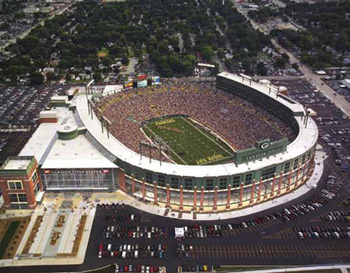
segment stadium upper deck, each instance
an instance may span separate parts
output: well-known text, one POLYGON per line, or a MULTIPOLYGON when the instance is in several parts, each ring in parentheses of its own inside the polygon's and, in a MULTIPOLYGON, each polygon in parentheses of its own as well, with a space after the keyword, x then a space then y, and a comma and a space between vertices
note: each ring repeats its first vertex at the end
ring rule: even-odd
MULTIPOLYGON (((278 118, 261 106, 234 94, 216 89, 211 85, 193 82, 182 82, 172 81, 160 85, 123 91, 111 96, 106 97, 94 104, 99 118, 104 115, 111 123, 109 127, 110 132, 121 142, 133 151, 138 152, 140 142, 149 142, 140 128, 146 121, 177 115, 184 115, 195 121, 204 131, 208 131, 223 140, 235 150, 241 150, 251 148, 258 141, 265 140, 276 141, 285 138, 290 141, 294 139, 296 135, 292 128, 285 122, 278 118)), ((196 154, 201 158, 201 154, 190 149, 184 150, 179 147, 178 153, 196 154)), ((154 149, 150 152, 153 158, 159 159, 159 153, 154 149)), ((178 133, 172 132, 174 139, 184 133, 180 130, 178 133)), ((163 131, 170 128, 162 125, 163 131)), ((199 142, 204 142, 198 137, 199 142)), ((197 131, 193 130, 193 134, 197 131)))
POLYGON ((233 163, 220 165, 208 166, 196 166, 180 165, 164 162, 161 163, 155 159, 150 160, 146 155, 140 158, 140 154, 133 151, 127 147, 112 135, 107 136, 106 129, 103 133, 101 129, 101 124, 95 113, 92 113, 93 119, 88 111, 88 104, 85 96, 81 95, 77 97, 77 110, 80 117, 85 126, 94 138, 117 158, 131 165, 137 166, 140 168, 158 173, 162 173, 170 175, 177 175, 187 177, 212 177, 225 176, 259 169, 265 166, 276 164, 289 160, 301 155, 314 146, 318 137, 318 132, 316 124, 311 118, 307 119, 307 124, 304 126, 305 120, 304 116, 306 113, 302 105, 283 98, 279 96, 274 92, 269 92, 269 87, 246 79, 242 80, 242 77, 229 74, 219 74, 218 77, 222 76, 255 90, 265 95, 270 99, 282 104, 289 109, 295 114, 294 118, 299 128, 298 134, 294 141, 287 146, 287 150, 283 153, 256 161, 248 162, 244 164, 237 165, 233 163))

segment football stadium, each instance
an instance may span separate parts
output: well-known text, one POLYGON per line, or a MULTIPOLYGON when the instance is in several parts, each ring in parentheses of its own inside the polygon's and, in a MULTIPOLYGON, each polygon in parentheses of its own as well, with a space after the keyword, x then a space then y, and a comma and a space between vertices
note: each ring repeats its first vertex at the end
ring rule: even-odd
POLYGON ((0 171, 0 175, 22 157, 33 160, 37 163, 42 185, 35 193, 35 199, 45 191, 88 191, 112 191, 119 190, 141 201, 184 212, 205 212, 234 210, 264 202, 293 191, 306 182, 312 173, 314 166, 314 158, 318 134, 317 126, 311 117, 313 111, 288 98, 284 89, 272 85, 266 81, 257 82, 244 75, 226 73, 217 74, 216 83, 176 79, 160 81, 156 79, 143 80, 134 84, 127 83, 123 87, 111 89, 94 86, 90 83, 85 87, 81 87, 73 98, 64 96, 53 97, 50 110, 41 112, 40 118, 41 124, 18 156, 7 160, 0 171))

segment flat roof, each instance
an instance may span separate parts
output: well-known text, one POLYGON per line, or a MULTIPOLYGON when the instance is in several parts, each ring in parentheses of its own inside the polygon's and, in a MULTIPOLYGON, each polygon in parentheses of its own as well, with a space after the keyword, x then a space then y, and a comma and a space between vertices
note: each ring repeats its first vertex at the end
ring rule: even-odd
MULTIPOLYGON (((311 117, 308 119, 306 128, 305 129, 303 117, 294 117, 300 126, 300 132, 294 141, 287 146, 287 151, 282 153, 258 160, 238 165, 231 163, 207 166, 182 165, 164 162, 160 163, 158 160, 152 159, 151 164, 148 157, 144 156, 140 160, 140 155, 128 148, 112 135, 108 139, 106 130, 102 133, 100 121, 93 112, 93 119, 89 116, 87 101, 85 94, 80 93, 76 98, 77 113, 78 113, 82 122, 87 129, 96 140, 116 157, 132 165, 155 172, 164 174, 191 177, 212 177, 232 175, 256 170, 294 158, 302 154, 313 146, 317 142, 318 136, 318 129, 316 124, 311 117)), ((294 111, 304 111, 303 106, 298 103, 293 104, 273 94, 269 94, 269 89, 264 85, 253 82, 249 85, 249 80, 245 80, 244 84, 252 87, 268 95, 272 98, 282 103, 294 111)), ((242 81, 242 77, 236 76, 231 74, 225 76, 240 82, 242 81)))
POLYGON ((56 107, 55 109, 58 113, 59 119, 57 123, 41 123, 26 144, 19 154, 19 156, 35 156, 36 159, 39 165, 42 164, 44 157, 47 153, 50 143, 54 142, 57 137, 57 130, 60 126, 63 121, 71 112, 68 108, 64 107, 56 107))
POLYGON ((32 160, 28 159, 9 159, 2 167, 3 170, 19 170, 27 169, 32 160))
POLYGON ((46 158, 42 166, 43 169, 73 169, 112 168, 116 168, 118 167, 106 158, 96 149, 84 135, 78 135, 75 139, 69 140, 63 140, 57 139, 52 148, 50 152, 46 158))
POLYGON ((64 132, 66 133, 76 129, 79 127, 72 111, 70 111, 68 107, 55 107, 54 110, 58 112, 59 119, 57 123, 41 123, 37 129, 21 151, 19 155, 22 156, 34 156, 42 167, 42 168, 51 169, 90 168, 116 168, 118 167, 102 155, 94 145, 82 134, 71 140, 59 140, 57 132, 64 132))
POLYGON ((106 85, 103 91, 103 96, 116 93, 120 92, 123 88, 123 85, 106 85))

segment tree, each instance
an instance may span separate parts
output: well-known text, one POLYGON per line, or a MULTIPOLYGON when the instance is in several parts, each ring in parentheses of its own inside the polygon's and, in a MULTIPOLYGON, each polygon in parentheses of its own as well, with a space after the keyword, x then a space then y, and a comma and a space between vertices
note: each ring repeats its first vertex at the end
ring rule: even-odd
POLYGON ((164 39, 165 40, 160 41, 159 46, 159 51, 164 54, 167 54, 169 50, 168 45, 169 47, 169 43, 168 40, 164 39))
POLYGON ((46 78, 48 82, 54 81, 58 80, 58 77, 55 73, 49 72, 46 74, 46 78))
POLYGON ((101 73, 95 73, 93 74, 93 78, 95 82, 96 83, 101 82, 102 78, 101 73))
POLYGON ((284 68, 287 62, 286 59, 282 58, 283 57, 278 57, 275 62, 274 65, 276 68, 284 68))
POLYGON ((122 57, 121 61, 123 65, 128 65, 129 64, 129 60, 128 56, 124 54, 122 57))
POLYGON ((36 67, 37 68, 45 68, 47 66, 47 62, 44 60, 46 59, 40 58, 36 60, 35 60, 34 64, 36 67))
POLYGON ((267 70, 263 62, 259 62, 257 65, 257 74, 261 75, 262 76, 266 76, 267 74, 267 70))
POLYGON ((287 53, 283 53, 281 54, 282 58, 284 58, 288 63, 290 59, 290 58, 288 54, 287 53))
POLYGON ((282 16, 282 20, 284 23, 288 23, 289 22, 289 18, 285 15, 282 16))
POLYGON ((39 85, 44 83, 44 77, 41 73, 37 72, 32 72, 30 75, 30 83, 33 85, 39 85))
POLYGON ((297 63, 293 63, 292 66, 293 69, 298 70, 299 69, 299 65, 297 63))
POLYGON ((249 75, 253 74, 253 63, 251 58, 244 58, 242 61, 242 66, 245 71, 245 73, 249 75))
POLYGON ((208 45, 201 47, 201 50, 200 50, 204 59, 206 60, 204 61, 210 62, 210 61, 214 55, 214 52, 212 46, 208 45))
POLYGON ((107 57, 103 57, 101 60, 101 63, 106 66, 110 66, 112 63, 112 62, 111 58, 107 57))

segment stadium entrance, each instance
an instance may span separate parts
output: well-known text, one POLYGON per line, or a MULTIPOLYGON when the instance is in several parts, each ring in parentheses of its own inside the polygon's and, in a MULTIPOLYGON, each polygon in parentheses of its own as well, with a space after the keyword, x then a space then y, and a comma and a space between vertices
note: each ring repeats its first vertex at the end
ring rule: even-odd
POLYGON ((117 173, 116 169, 58 169, 54 170, 50 169, 42 170, 41 176, 43 181, 44 187, 48 190, 107 190, 111 191, 115 190, 116 181, 117 173))

